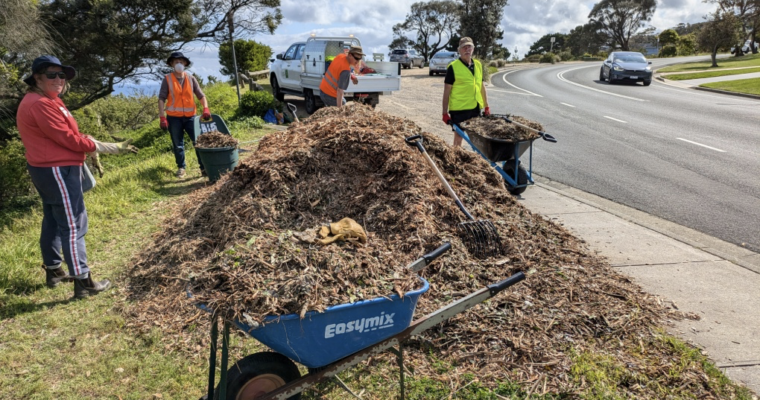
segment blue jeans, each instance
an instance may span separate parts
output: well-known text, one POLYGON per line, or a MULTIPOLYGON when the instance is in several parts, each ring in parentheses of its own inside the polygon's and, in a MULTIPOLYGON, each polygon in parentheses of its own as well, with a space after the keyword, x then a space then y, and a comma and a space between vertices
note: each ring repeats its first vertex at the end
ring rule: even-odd
MULTIPOLYGON (((195 117, 179 117, 167 116, 168 125, 168 129, 171 137, 175 159, 178 168, 186 168, 184 145, 184 133, 187 132, 194 146, 196 135, 194 129, 194 121, 195 117)), ((196 150, 196 157, 200 166, 201 171, 203 171, 204 167, 196 150)))

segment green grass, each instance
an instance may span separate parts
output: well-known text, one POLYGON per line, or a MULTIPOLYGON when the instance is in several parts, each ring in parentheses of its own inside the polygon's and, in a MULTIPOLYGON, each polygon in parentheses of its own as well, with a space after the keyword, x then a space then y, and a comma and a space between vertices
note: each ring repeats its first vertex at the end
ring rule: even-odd
POLYGON ((670 80, 686 80, 708 78, 734 75, 751 73, 760 72, 760 67, 754 68, 727 70, 717 70, 705 72, 692 73, 680 74, 675 74, 667 75, 666 78, 670 80))
MULTIPOLYGON (((719 68, 730 68, 753 67, 760 67, 760 54, 752 54, 739 57, 731 57, 723 59, 718 59, 719 68)), ((712 62, 708 60, 704 62, 689 63, 679 64, 662 68, 657 70, 658 73, 694 71, 700 71, 715 70, 718 68, 711 68, 712 62)))
POLYGON ((760 79, 754 78, 752 79, 747 79, 718 82, 704 84, 699 86, 703 87, 722 90, 739 93, 756 95, 760 95, 760 79))

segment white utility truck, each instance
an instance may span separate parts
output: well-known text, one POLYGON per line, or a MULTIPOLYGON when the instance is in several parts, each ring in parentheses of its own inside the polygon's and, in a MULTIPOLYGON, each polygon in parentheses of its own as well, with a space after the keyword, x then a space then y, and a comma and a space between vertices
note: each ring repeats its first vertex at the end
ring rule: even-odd
MULTIPOLYGON (((298 42, 291 45, 286 52, 277 55, 270 68, 270 80, 274 97, 283 102, 285 94, 304 97, 306 105, 306 110, 310 115, 323 105, 320 96, 319 86, 326 71, 334 57, 343 53, 345 48, 355 45, 361 46, 359 39, 352 37, 319 37, 311 36, 304 42, 298 42)), ((365 58, 364 63, 369 67, 375 70, 375 73, 361 75, 357 73, 358 84, 350 83, 344 94, 348 101, 351 98, 374 107, 379 101, 379 95, 387 95, 400 89, 400 64, 395 62, 370 61, 365 58)))

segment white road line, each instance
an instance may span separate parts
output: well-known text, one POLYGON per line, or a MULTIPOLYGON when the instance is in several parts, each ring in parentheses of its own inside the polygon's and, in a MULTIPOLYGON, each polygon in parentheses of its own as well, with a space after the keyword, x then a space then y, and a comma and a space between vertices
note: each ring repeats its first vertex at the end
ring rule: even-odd
POLYGON ((693 144, 699 146, 707 148, 715 151, 722 152, 726 152, 726 151, 699 143, 685 139, 681 138, 676 138, 679 140, 693 144))
POLYGON ((562 102, 560 104, 573 108, 575 108, 575 106, 562 102))
POLYGON ((632 100, 643 102, 647 100, 632 97, 606 91, 579 84, 568 80, 563 76, 563 73, 585 68, 591 68, 588 66, 584 66, 563 71, 557 74, 558 79, 567 83, 586 89, 594 91, 601 93, 632 100))
POLYGON ((410 108, 402 104, 395 102, 391 100, 388 100, 388 102, 406 109, 408 109, 410 108))
POLYGON ((510 86, 511 86, 516 89, 527 93, 531 95, 539 97, 543 97, 543 96, 536 94, 524 89, 518 87, 507 81, 506 76, 511 73, 516 71, 509 71, 504 74, 502 78, 505 83, 510 86))
POLYGON ((616 121, 622 123, 627 123, 627 122, 622 120, 607 116, 604 116, 604 118, 608 118, 608 119, 616 121))
POLYGON ((489 88, 487 90, 488 93, 495 92, 499 92, 513 94, 530 96, 534 96, 535 95, 531 93, 517 92, 518 91, 505 90, 489 88))

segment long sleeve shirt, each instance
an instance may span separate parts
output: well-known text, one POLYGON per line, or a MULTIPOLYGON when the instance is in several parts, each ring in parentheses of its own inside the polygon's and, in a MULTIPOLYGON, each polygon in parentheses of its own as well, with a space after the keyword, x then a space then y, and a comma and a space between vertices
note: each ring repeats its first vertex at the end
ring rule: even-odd
POLYGON ((17 116, 17 124, 21 139, 26 149, 26 159, 29 164, 36 167, 50 167, 82 165, 85 158, 85 153, 96 151, 95 143, 87 137, 79 132, 77 123, 60 98, 51 98, 35 93, 27 93, 23 99, 18 109, 17 116))

